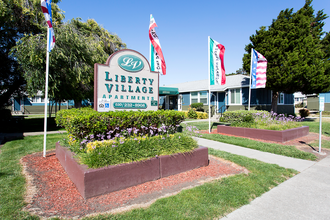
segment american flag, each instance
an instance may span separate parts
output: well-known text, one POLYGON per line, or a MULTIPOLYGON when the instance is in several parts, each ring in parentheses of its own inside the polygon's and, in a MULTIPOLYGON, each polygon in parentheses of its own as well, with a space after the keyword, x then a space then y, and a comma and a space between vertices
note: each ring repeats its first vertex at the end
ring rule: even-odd
POLYGON ((54 30, 52 24, 51 4, 51 0, 41 0, 41 5, 42 11, 45 17, 46 21, 48 25, 49 31, 49 36, 47 44, 47 47, 49 52, 54 48, 55 44, 55 37, 54 30))
POLYGON ((252 63, 251 61, 252 66, 252 70, 251 75, 252 79, 251 88, 265 88, 266 86, 266 80, 267 60, 263 55, 256 51, 257 50, 252 49, 251 54, 252 52, 252 63))

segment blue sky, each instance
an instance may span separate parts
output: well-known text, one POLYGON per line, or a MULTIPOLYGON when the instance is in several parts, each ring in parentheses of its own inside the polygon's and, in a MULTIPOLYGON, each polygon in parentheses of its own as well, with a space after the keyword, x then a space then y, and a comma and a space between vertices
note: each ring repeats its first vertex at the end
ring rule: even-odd
MULTIPOLYGON (((285 0, 267 1, 256 0, 252 1, 240 0, 233 0, 229 1, 219 0, 215 1, 211 0, 174 0, 159 1, 141 0, 94 0, 62 0, 59 6, 65 13, 65 21, 79 17, 84 21, 92 18, 110 32, 116 34, 127 44, 127 48, 138 51, 149 60, 149 41, 148 32, 150 13, 153 15, 158 26, 155 30, 160 40, 167 67, 167 74, 160 77, 160 86, 197 80, 208 79, 208 73, 207 40, 209 36, 225 46, 226 50, 224 57, 226 73, 232 73, 242 67, 242 59, 245 45, 250 44, 249 37, 262 26, 269 26, 282 9, 292 8, 296 11, 303 7, 305 0, 285 0)), ((324 9, 324 13, 330 16, 330 0, 314 0, 312 4, 315 12, 324 9)), ((325 22, 324 31, 330 32, 330 17, 325 22)))

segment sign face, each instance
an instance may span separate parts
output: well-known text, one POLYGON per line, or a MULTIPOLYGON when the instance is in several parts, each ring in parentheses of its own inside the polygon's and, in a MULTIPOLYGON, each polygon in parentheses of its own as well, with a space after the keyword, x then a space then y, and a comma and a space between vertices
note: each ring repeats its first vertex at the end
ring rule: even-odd
POLYGON ((94 64, 94 100, 98 102, 94 104, 94 109, 98 111, 130 110, 158 110, 159 84, 159 74, 150 70, 150 66, 145 57, 136 51, 125 49, 112 54, 108 59, 106 64, 94 64))
POLYGON ((319 97, 319 111, 324 111, 324 97, 319 97))

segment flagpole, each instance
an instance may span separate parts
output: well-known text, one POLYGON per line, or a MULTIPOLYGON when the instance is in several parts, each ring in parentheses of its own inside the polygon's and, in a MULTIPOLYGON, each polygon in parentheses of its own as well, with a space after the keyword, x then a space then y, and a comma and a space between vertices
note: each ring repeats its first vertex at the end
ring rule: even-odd
POLYGON ((248 111, 250 111, 250 107, 251 93, 251 88, 252 74, 252 67, 253 53, 253 48, 251 48, 251 56, 250 71, 250 76, 249 91, 248 106, 248 111))
POLYGON ((51 29, 47 28, 47 42, 46 47, 47 51, 46 56, 46 69, 45 86, 45 95, 44 104, 45 102, 44 111, 44 135, 43 152, 43 157, 46 157, 46 142, 47 124, 47 113, 48 89, 48 84, 49 66, 49 43, 50 37, 49 39, 50 30, 51 29))
POLYGON ((210 36, 208 36, 208 67, 209 83, 209 101, 208 105, 209 119, 209 133, 211 133, 211 112, 210 108, 211 96, 211 91, 210 87, 211 89, 210 83, 211 85, 210 66, 210 36))

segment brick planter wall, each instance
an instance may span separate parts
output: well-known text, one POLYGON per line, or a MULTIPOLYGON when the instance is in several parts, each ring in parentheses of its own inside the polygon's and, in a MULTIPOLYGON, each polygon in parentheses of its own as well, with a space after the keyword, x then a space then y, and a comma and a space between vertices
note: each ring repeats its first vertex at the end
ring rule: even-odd
POLYGON ((95 169, 90 169, 85 165, 78 164, 69 150, 57 143, 56 144, 56 156, 65 170, 69 177, 76 186, 80 193, 85 199, 104 194, 123 189, 146 182, 156 180, 160 178, 165 177, 200 167, 207 166, 209 162, 208 157, 208 148, 204 147, 200 147, 189 153, 185 153, 166 156, 161 156, 157 158, 152 158, 148 160, 139 162, 134 162, 127 164, 123 164, 95 169))
POLYGON ((271 130, 257 129, 249 128, 237 127, 233 127, 222 125, 218 125, 217 128, 217 132, 220 133, 251 138, 273 141, 282 143, 290 140, 305 136, 309 134, 309 127, 307 126, 280 131, 271 130))

